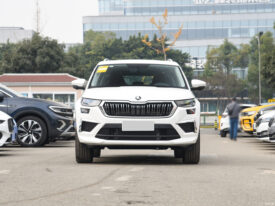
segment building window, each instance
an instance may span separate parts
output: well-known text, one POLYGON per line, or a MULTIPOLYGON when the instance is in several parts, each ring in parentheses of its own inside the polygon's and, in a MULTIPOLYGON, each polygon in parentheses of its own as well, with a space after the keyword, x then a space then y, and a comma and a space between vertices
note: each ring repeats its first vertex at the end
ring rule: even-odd
POLYGON ((33 93, 33 97, 35 98, 49 100, 65 104, 69 106, 74 107, 75 99, 76 94, 74 93, 33 93))
POLYGON ((38 93, 34 93, 33 96, 35 98, 49 100, 53 100, 53 94, 43 93, 42 94, 38 93))

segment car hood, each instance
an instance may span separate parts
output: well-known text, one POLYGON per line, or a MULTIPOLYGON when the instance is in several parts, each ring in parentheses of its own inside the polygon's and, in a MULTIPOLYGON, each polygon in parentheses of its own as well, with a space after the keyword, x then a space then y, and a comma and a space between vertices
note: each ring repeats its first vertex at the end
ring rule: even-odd
POLYGON ((152 87, 134 87, 130 86, 132 87, 119 87, 97 88, 92 88, 88 89, 84 92, 83 97, 87 98, 103 100, 136 101, 138 100, 138 97, 140 97, 140 102, 145 101, 159 101, 187 99, 195 98, 193 94, 190 90, 186 89, 178 88, 174 88, 152 87))
POLYGON ((263 119, 270 118, 274 117, 275 113, 275 111, 273 110, 271 110, 261 116, 260 117, 259 119, 263 119))

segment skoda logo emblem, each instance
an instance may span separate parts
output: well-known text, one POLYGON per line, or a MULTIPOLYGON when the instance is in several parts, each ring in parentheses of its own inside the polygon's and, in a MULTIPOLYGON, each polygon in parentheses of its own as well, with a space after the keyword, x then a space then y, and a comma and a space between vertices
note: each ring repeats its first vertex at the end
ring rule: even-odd
POLYGON ((135 99, 137 100, 141 100, 141 96, 136 96, 135 99))

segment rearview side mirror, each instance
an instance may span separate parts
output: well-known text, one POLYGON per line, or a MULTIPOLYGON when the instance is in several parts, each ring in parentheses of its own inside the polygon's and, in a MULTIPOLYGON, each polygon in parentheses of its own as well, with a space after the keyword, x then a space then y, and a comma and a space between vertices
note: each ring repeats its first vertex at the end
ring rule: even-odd
POLYGON ((73 81, 72 80, 72 85, 74 89, 80 90, 84 90, 86 86, 87 82, 85 79, 78 79, 73 81))
POLYGON ((196 79, 195 79, 191 81, 191 86, 192 84, 191 90, 203 90, 206 86, 206 82, 196 79))

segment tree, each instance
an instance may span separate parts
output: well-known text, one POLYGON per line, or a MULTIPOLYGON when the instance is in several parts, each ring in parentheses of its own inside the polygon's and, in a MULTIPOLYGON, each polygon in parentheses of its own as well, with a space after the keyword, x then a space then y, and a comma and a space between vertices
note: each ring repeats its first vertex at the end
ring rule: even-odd
POLYGON ((245 88, 245 81, 238 79, 236 75, 232 71, 234 67, 246 67, 248 59, 246 59, 247 50, 247 46, 242 45, 239 51, 236 46, 231 43, 226 39, 225 39, 223 44, 216 48, 208 49, 207 54, 207 60, 204 73, 203 78, 208 84, 207 89, 211 95, 218 98, 217 104, 217 108, 224 108, 230 98, 236 96, 242 96, 243 91, 245 88))
MULTIPOLYGON (((61 71, 65 72, 69 72, 74 75, 85 78, 87 79, 95 66, 100 61, 104 60, 105 58, 112 59, 159 59, 157 60, 163 59, 162 54, 158 54, 153 50, 145 45, 142 41, 144 37, 140 34, 128 37, 130 39, 123 41, 120 37, 119 39, 115 38, 111 35, 111 38, 105 38, 105 33, 99 32, 90 32, 90 37, 86 39, 86 42, 81 46, 74 47, 69 50, 68 54, 66 54, 64 65, 61 71), (94 41, 93 38, 100 39, 100 41, 94 41), (73 67, 76 67, 74 72, 73 67)), ((167 57, 168 57, 178 62, 185 72, 189 80, 192 76, 192 69, 185 66, 185 64, 189 57, 189 55, 178 50, 171 50, 167 52, 167 57)), ((156 35, 152 41, 151 40, 152 44, 158 44, 156 35)))
POLYGON ((158 54, 163 54, 165 61, 167 58, 167 53, 170 49, 170 47, 174 46, 182 31, 183 26, 182 24, 178 31, 178 32, 174 34, 174 39, 171 43, 167 43, 168 40, 167 35, 167 34, 163 32, 163 30, 168 23, 168 11, 166 8, 165 11, 163 15, 162 16, 164 21, 159 20, 157 24, 156 21, 154 17, 153 16, 150 20, 151 24, 152 24, 158 29, 159 37, 156 37, 157 43, 158 44, 153 44, 153 43, 149 41, 149 36, 147 35, 145 35, 142 41, 145 44, 149 47, 153 49, 158 54))
MULTIPOLYGON (((274 48, 274 41, 271 32, 266 32, 260 37, 261 47, 261 74, 262 98, 268 99, 272 97, 273 89, 275 85, 273 84, 275 80, 274 71, 274 65, 272 65, 272 61, 275 57, 273 52, 274 48)), ((259 62, 259 58, 258 41, 256 35, 250 42, 250 57, 248 69, 248 76, 247 80, 249 95, 253 102, 259 102, 259 66, 258 68, 259 62)))
POLYGON ((1 44, 0 47, 0 74, 4 73, 5 71, 5 69, 3 69, 9 65, 6 65, 10 62, 12 62, 16 52, 17 45, 15 44, 13 44, 8 42, 5 44, 1 44))
POLYGON ((261 63, 262 61, 261 67, 261 71, 265 81, 269 88, 275 88, 275 46, 273 37, 271 32, 267 32, 262 36, 261 41, 262 41, 261 48, 261 63))
POLYGON ((41 37, 37 32, 30 40, 25 40, 17 44, 13 48, 13 46, 5 52, 2 58, 1 69, 2 72, 25 73, 43 73, 58 72, 61 66, 63 61, 64 55, 63 45, 58 44, 57 40, 52 40, 46 37, 46 38, 41 37))
POLYGON ((91 30, 84 32, 84 43, 89 43, 93 46, 98 45, 96 44, 101 44, 108 40, 113 39, 117 38, 116 37, 115 33, 111 32, 98 32, 91 30))
POLYGON ((237 50, 238 52, 237 47, 230 42, 226 39, 225 39, 222 45, 217 48, 213 48, 208 50, 207 53, 207 62, 205 66, 205 72, 210 74, 211 73, 219 71, 222 71, 229 75, 231 72, 233 67, 237 64, 236 62, 237 50))

